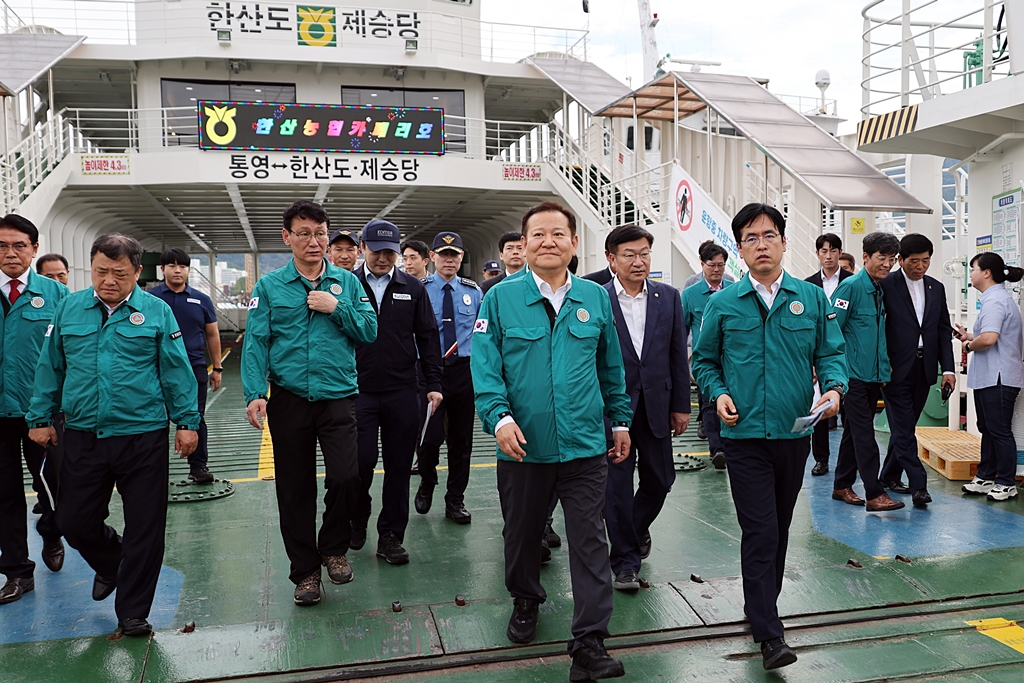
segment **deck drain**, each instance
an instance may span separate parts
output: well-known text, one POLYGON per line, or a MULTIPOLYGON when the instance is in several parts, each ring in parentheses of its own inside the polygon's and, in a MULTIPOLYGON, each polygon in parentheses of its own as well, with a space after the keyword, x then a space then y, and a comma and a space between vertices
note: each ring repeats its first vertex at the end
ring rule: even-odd
POLYGON ((674 466, 677 471, 699 471, 707 468, 708 464, 707 459, 681 453, 675 453, 673 456, 674 466))
POLYGON ((196 502, 228 497, 234 493, 234 484, 228 480, 215 479, 212 483, 198 484, 186 479, 169 482, 168 502, 173 503, 196 502))

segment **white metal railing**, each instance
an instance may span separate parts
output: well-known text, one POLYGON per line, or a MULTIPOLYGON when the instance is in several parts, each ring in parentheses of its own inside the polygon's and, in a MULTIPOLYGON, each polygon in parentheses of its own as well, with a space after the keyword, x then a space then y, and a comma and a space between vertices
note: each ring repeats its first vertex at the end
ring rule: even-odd
POLYGON ((873 0, 863 8, 862 59, 862 115, 866 117, 891 111, 951 92, 965 89, 1008 75, 1007 21, 1003 13, 1003 0, 917 0, 873 0))
MULTIPOLYGON (((769 180, 766 182, 763 162, 751 162, 745 164, 746 169, 744 186, 745 202, 763 202, 778 208, 786 219, 787 240, 790 244, 805 245, 813 245, 818 236, 822 234, 821 218, 814 219, 806 215, 798 209, 795 203, 791 201, 787 190, 779 188, 769 180)), ((787 267, 795 273, 813 272, 819 267, 811 249, 796 249, 790 248, 787 252, 787 267)))
POLYGON ((10 33, 15 31, 24 27, 25 23, 21 19, 13 8, 4 0, 0 0, 0 27, 3 33, 10 33))
POLYGON ((776 97, 798 112, 804 115, 818 115, 837 116, 837 100, 817 97, 793 95, 775 94, 776 97))
MULTIPOLYGON (((206 41, 217 43, 217 29, 231 30, 231 46, 255 46, 271 50, 283 46, 295 46, 299 40, 296 5, 292 3, 274 3, 274 9, 286 9, 271 17, 269 5, 258 3, 186 0, 3 0, 11 3, 25 22, 54 28, 64 33, 87 36, 87 44, 141 44, 206 41)), ((333 19, 334 40, 332 45, 311 48, 328 51, 334 47, 370 49, 374 48, 405 49, 405 38, 418 39, 417 51, 440 53, 497 62, 515 62, 534 54, 549 53, 587 59, 587 30, 488 22, 431 11, 337 6, 333 19), (372 18, 379 12, 385 13, 376 29, 372 18)), ((321 52, 309 57, 319 62, 325 54, 321 52)))

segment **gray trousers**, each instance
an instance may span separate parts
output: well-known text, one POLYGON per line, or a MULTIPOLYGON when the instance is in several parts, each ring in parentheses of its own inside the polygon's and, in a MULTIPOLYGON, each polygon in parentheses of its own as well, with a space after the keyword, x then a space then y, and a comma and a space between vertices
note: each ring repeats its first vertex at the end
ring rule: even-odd
POLYGON ((557 494, 563 508, 568 546, 572 590, 574 598, 574 612, 568 650, 571 656, 581 645, 580 640, 590 634, 602 640, 609 636, 608 626, 612 613, 611 573, 603 513, 607 472, 607 457, 603 455, 549 464, 518 462, 499 460, 497 464, 497 484, 504 523, 505 581, 511 596, 546 601, 546 593, 540 581, 541 565, 541 539, 548 516, 548 507, 553 494, 557 494))

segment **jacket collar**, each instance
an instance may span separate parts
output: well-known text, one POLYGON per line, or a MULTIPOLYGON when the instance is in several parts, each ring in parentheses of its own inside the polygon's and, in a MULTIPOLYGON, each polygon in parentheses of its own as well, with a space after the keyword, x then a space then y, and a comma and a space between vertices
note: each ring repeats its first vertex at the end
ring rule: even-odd
MULTIPOLYGON (((526 283, 526 294, 527 304, 530 305, 543 301, 545 297, 541 294, 534 277, 525 277, 526 283)), ((579 284, 582 280, 570 272, 568 275, 572 284, 564 298, 581 304, 584 300, 580 292, 580 288, 579 284)))
MULTIPOLYGON (((321 282, 329 280, 336 281, 343 279, 341 273, 342 269, 332 264, 328 259, 323 258, 324 268, 321 278, 321 282)), ((298 271, 293 257, 285 268, 287 269, 285 282, 293 282, 305 277, 298 271)))
MULTIPOLYGON (((734 286, 740 287, 737 291, 738 296, 745 296, 755 292, 754 283, 748 271, 734 286)), ((787 291, 791 293, 799 293, 799 287, 797 279, 788 273, 788 271, 783 270, 783 276, 779 291, 787 291)))
MULTIPOLYGON (((118 306, 126 306, 136 311, 141 310, 142 301, 146 293, 142 290, 138 284, 136 283, 127 300, 118 306)), ((84 305, 81 307, 85 309, 104 305, 96 294, 94 288, 90 287, 87 291, 90 295, 84 299, 84 305)))

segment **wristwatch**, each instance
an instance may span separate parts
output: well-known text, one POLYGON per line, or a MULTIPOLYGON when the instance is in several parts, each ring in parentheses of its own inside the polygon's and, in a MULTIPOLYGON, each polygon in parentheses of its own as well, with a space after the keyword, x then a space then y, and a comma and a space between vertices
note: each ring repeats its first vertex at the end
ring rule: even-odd
POLYGON ((836 384, 832 386, 825 389, 825 394, 829 391, 833 391, 839 394, 840 402, 841 406, 845 398, 845 392, 840 384, 836 384))
POLYGON ((220 368, 212 368, 210 372, 223 373, 223 369, 222 367, 220 368))

